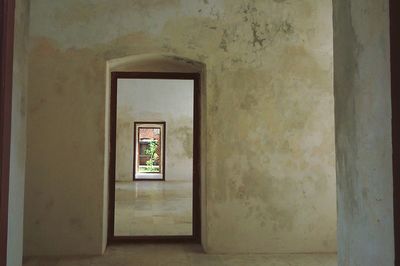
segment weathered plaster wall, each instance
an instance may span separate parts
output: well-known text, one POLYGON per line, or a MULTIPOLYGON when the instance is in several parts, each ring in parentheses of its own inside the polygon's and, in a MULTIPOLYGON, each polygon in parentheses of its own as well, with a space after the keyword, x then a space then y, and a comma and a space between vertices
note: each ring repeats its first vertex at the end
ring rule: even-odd
POLYGON ((334 6, 334 17, 335 91, 336 145, 338 192, 338 219, 339 265, 349 265, 353 266, 364 265, 378 265, 387 266, 394 265, 393 214, 391 125, 389 25, 388 0, 336 0, 334 6))
POLYGON ((30 52, 27 183, 26 254, 53 254, 100 253, 104 247, 105 205, 107 144, 106 119, 106 62, 115 58, 144 54, 172 54, 202 62, 206 65, 203 103, 207 103, 203 117, 207 125, 202 144, 205 159, 203 171, 203 244, 208 252, 328 252, 336 251, 336 215, 334 135, 332 73, 332 9, 330 0, 212 0, 150 0, 130 1, 32 0, 31 19, 31 47, 30 52))
POLYGON ((134 138, 133 134, 134 122, 145 121, 155 122, 160 121, 166 121, 166 158, 165 177, 167 181, 184 179, 188 180, 192 179, 193 149, 193 81, 189 80, 155 80, 121 79, 118 81, 117 104, 117 146, 116 179, 122 181, 132 181, 133 173, 133 142, 134 138))
POLYGON ((24 201, 25 168, 26 158, 26 99, 27 79, 28 69, 27 71, 28 34, 29 12, 29 2, 26 0, 16 0, 15 17, 14 46, 13 79, 12 108, 11 142, 10 161, 9 207, 8 228, 7 266, 15 266, 22 265, 23 243, 23 223, 24 201))

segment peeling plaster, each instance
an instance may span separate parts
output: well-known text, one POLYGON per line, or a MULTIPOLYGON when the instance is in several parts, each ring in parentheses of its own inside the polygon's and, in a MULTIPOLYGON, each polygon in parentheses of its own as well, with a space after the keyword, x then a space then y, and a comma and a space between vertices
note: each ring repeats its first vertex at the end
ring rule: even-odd
POLYGON ((203 245, 208 252, 336 252, 335 162, 332 69, 332 40, 331 1, 297 0, 276 1, 272 0, 218 0, 166 1, 161 5, 148 5, 141 1, 121 0, 116 3, 105 0, 99 2, 38 0, 32 2, 28 118, 28 177, 31 181, 26 207, 34 211, 27 216, 26 254, 89 254, 102 253, 104 173, 105 132, 106 62, 118 58, 145 54, 173 54, 199 62, 207 67, 204 74, 204 121, 207 125, 207 131, 203 132, 204 176, 203 245), (36 214, 46 211, 44 207, 49 197, 54 198, 56 207, 43 218, 36 214), (75 217, 81 217, 82 234, 67 222, 75 217), (76 12, 76 5, 88 5, 82 13, 76 12), (104 14, 104 5, 111 8, 104 14), (90 6, 94 12, 85 12, 90 6), (41 225, 33 224, 37 218, 41 225), (52 235, 59 236, 57 242, 52 235))

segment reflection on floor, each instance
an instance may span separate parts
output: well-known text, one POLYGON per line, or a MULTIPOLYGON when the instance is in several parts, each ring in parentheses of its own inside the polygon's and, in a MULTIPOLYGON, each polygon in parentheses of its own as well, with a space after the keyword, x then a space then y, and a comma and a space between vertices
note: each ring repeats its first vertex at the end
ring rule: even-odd
POLYGON ((134 182, 116 182, 116 189, 115 218, 115 236, 137 236, 160 235, 192 235, 192 181, 136 181, 134 182))
POLYGON ((162 174, 156 173, 136 173, 136 174, 135 178, 138 179, 162 179, 162 174))
POLYGON ((24 263, 24 266, 117 266, 128 266, 132 265, 145 266, 243 266, 287 266, 291 265, 296 266, 337 266, 336 254, 326 254, 266 255, 215 255, 203 253, 200 246, 188 244, 182 245, 142 245, 125 245, 108 247, 104 256, 88 257, 50 258, 27 258, 24 263))

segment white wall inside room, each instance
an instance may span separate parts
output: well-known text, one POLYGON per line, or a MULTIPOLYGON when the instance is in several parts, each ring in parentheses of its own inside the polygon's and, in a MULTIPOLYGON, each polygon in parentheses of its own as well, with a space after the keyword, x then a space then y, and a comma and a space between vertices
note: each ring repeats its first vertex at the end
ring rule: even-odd
POLYGON ((193 153, 193 88, 194 84, 193 80, 146 79, 119 79, 117 87, 117 126, 116 177, 117 181, 132 181, 133 173, 133 160, 134 122, 166 122, 166 132, 165 175, 166 181, 188 179, 192 179, 193 153))

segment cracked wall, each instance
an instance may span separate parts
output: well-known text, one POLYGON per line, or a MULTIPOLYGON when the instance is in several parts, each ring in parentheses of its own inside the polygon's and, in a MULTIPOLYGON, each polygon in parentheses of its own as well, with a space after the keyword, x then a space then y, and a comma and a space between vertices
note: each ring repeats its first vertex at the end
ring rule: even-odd
POLYGON ((203 246, 210 252, 334 252, 336 248, 336 206, 332 66, 332 7, 330 0, 253 0, 129 1, 37 0, 32 2, 30 23, 28 138, 27 184, 25 243, 26 254, 89 254, 102 252, 104 235, 103 210, 105 162, 105 133, 106 62, 112 59, 141 54, 172 54, 201 62, 206 65, 204 90, 207 131, 202 137, 205 156, 203 226, 203 246))

